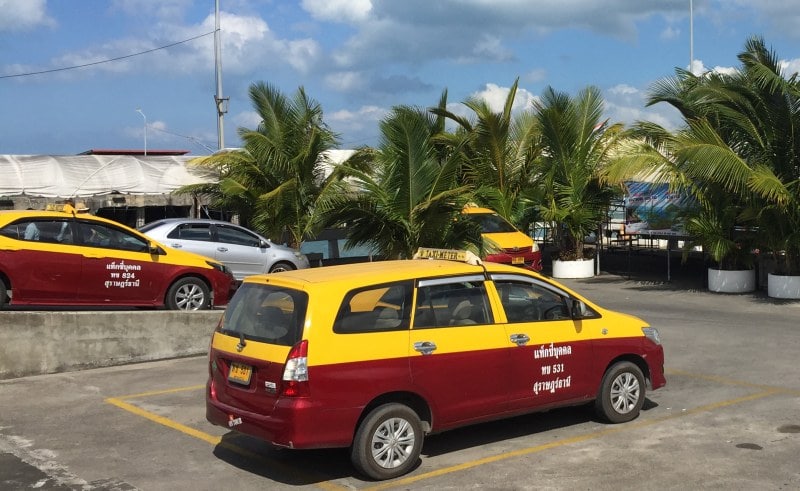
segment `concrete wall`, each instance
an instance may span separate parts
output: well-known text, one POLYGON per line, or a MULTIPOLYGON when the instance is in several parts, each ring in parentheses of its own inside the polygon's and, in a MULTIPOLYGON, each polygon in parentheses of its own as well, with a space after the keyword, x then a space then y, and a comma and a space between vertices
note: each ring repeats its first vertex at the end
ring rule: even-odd
POLYGON ((220 310, 194 312, 172 311, 120 311, 32 312, 10 311, 0 312, 0 380, 32 375, 52 373, 202 354, 207 352, 211 335, 224 311, 220 310))

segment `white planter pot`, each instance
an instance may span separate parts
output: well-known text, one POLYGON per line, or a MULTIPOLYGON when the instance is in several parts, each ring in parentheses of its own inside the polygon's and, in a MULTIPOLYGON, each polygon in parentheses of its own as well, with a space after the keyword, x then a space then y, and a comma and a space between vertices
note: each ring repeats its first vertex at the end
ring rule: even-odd
POLYGON ((708 289, 713 292, 726 293, 742 293, 755 291, 756 285, 755 281, 756 277, 754 269, 746 270, 723 270, 708 268, 708 289))
POLYGON ((558 260, 554 260, 552 264, 552 276, 555 278, 571 279, 584 278, 589 278, 594 276, 594 266, 595 264, 593 259, 589 259, 585 260, 563 261, 558 260))
POLYGON ((769 274, 767 283, 768 287, 768 296, 773 298, 796 299, 800 299, 800 276, 789 276, 769 274))

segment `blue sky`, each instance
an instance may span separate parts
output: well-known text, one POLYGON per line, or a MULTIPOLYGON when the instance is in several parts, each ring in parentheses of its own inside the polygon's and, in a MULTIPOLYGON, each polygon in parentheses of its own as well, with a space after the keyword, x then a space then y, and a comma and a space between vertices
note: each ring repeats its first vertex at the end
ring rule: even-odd
MULTIPOLYGON (((484 96, 499 109, 511 84, 519 77, 517 104, 521 110, 549 86, 574 95, 589 84, 599 87, 606 101, 606 116, 622 123, 648 119, 674 129, 680 122, 674 110, 661 104, 646 109, 644 102, 651 84, 689 66, 690 46, 694 49, 694 71, 726 70, 739 66, 737 57, 749 36, 761 36, 784 63, 787 75, 800 70, 800 0, 355 0, 220 0, 223 96, 231 98, 224 124, 226 148, 239 146, 237 127, 255 128, 258 122, 247 93, 251 83, 263 81, 291 96, 300 86, 323 107, 327 124, 340 135, 341 149, 377 143, 378 123, 393 106, 404 104, 426 107, 435 105, 446 88, 452 111, 466 114, 461 102, 472 96, 484 96), (690 43, 690 1, 693 8, 694 42, 690 43)), ((74 154, 90 149, 142 149, 146 132, 148 149, 186 149, 199 156, 218 147, 214 50, 214 0, 0 0, 0 92, 3 108, 0 123, 0 154, 74 154)))

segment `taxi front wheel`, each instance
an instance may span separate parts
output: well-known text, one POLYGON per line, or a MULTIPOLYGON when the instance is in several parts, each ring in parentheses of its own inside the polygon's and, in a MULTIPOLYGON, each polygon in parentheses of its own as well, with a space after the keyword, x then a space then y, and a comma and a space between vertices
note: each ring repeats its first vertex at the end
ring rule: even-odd
POLYGON ((621 423, 633 420, 638 416, 645 399, 645 381, 641 370, 636 364, 629 362, 620 362, 611 366, 604 376, 595 403, 595 409, 598 416, 612 423, 621 423))
POLYGON ((380 406, 370 412, 363 420, 358 428, 351 451, 351 461, 358 471, 373 479, 382 480, 394 478, 405 474, 411 470, 418 462, 424 437, 421 422, 415 411, 402 404, 392 403, 380 406))
POLYGON ((210 291, 205 282, 198 278, 192 277, 186 277, 178 280, 171 286, 167 293, 166 304, 167 308, 171 310, 200 310, 210 308, 210 291))

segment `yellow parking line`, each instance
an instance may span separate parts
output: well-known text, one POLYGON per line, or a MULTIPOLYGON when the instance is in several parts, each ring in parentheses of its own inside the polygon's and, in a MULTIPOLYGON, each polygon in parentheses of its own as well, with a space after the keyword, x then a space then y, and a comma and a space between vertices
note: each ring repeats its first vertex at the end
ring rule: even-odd
MULTIPOLYGON (((373 491, 406 486, 424 480, 492 463, 536 453, 546 450, 582 442, 625 431, 646 427, 669 420, 685 416, 709 411, 781 393, 796 394, 800 391, 762 385, 715 376, 702 375, 671 369, 667 374, 700 379, 727 385, 736 385, 764 389, 757 393, 701 406, 650 420, 628 423, 624 425, 618 425, 594 432, 555 441, 545 444, 487 457, 369 487, 361 489, 373 491)), ((244 457, 256 460, 264 460, 263 456, 254 453, 214 436, 142 409, 123 401, 131 399, 141 398, 192 390, 204 389, 206 385, 198 385, 129 395, 105 399, 108 403, 152 421, 214 445, 219 445, 244 457)), ((333 490, 351 489, 324 481, 316 484, 320 489, 333 490)), ((270 465, 277 465, 291 471, 290 467, 278 462, 270 461, 270 465)))
MULTIPOLYGON (((207 442, 213 445, 217 445, 221 442, 221 438, 209 434, 192 428, 174 421, 170 419, 142 409, 132 404, 126 402, 118 398, 109 398, 104 401, 122 409, 152 421, 183 433, 207 442)), ((134 396, 126 396, 126 398, 130 398, 134 396)))
MULTIPOLYGON (((247 450, 232 443, 225 441, 220 437, 212 435, 143 409, 133 404, 124 401, 127 400, 180 392, 184 391, 204 389, 205 385, 195 386, 141 393, 105 399, 105 402, 136 415, 216 446, 220 446, 239 455, 255 461, 261 461, 268 460, 272 467, 278 467, 287 473, 294 473, 296 469, 279 462, 267 459, 256 453, 247 450)), ((315 485, 324 490, 330 491, 348 489, 323 480, 326 476, 319 476, 320 482, 315 485)), ((309 476, 314 474, 308 471, 304 471, 304 475, 309 476)))
POLYGON ((783 392, 779 389, 771 389, 750 395, 697 407, 692 409, 646 421, 642 421, 618 425, 594 432, 554 441, 546 444, 521 449, 487 457, 424 473, 361 489, 372 491, 389 489, 397 487, 404 487, 422 480, 433 478, 495 462, 528 455, 550 449, 569 445, 595 439, 612 434, 650 426, 669 420, 736 404, 769 396, 783 392))
POLYGON ((159 395, 176 393, 181 392, 201 389, 205 388, 205 385, 194 385, 196 386, 191 386, 168 389, 147 392, 136 394, 120 396, 115 399, 119 400, 124 400, 148 397, 159 395))

